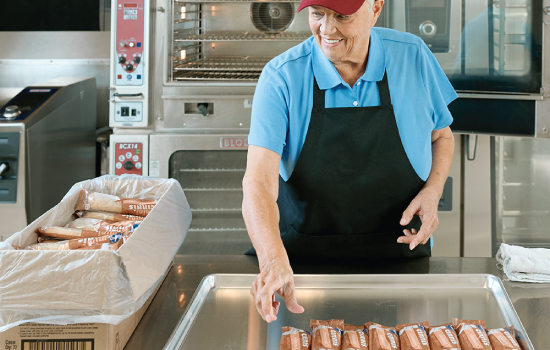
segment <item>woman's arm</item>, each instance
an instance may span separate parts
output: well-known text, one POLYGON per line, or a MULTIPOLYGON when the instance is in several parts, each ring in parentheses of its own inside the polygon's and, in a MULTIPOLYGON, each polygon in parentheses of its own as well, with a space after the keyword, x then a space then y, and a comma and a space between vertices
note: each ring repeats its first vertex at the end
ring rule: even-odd
POLYGON ((247 162, 247 169, 243 181, 244 196, 243 201, 243 214, 249 235, 257 253, 260 268, 260 272, 252 286, 251 293, 255 301, 258 311, 264 320, 270 322, 275 321, 280 302, 274 302, 274 293, 278 292, 285 300, 286 305, 290 312, 300 313, 305 310, 296 302, 293 275, 285 248, 280 237, 279 224, 279 212, 277 204, 279 185, 279 169, 281 156, 268 149, 256 146, 249 146, 247 162))
POLYGON ((419 193, 413 200, 403 214, 400 224, 405 227, 412 219, 414 215, 418 215, 422 221, 422 225, 418 233, 413 228, 412 232, 406 229, 404 231, 405 236, 398 237, 398 243, 409 244, 411 250, 415 248, 418 244, 426 244, 438 225, 438 206, 451 165, 454 152, 454 137, 449 126, 440 130, 434 130, 432 133, 432 167, 427 182, 419 193))

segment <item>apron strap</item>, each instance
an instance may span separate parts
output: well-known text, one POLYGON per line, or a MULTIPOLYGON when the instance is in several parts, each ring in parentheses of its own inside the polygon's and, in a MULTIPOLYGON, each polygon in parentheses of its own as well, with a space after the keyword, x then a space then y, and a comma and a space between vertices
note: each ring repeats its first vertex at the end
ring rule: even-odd
POLYGON ((384 73, 383 79, 377 83, 379 90, 380 99, 381 105, 391 105, 391 98, 389 88, 386 70, 384 73))
POLYGON ((314 75, 314 79, 313 100, 313 109, 324 109, 325 107, 325 91, 320 89, 316 80, 315 76, 314 75))

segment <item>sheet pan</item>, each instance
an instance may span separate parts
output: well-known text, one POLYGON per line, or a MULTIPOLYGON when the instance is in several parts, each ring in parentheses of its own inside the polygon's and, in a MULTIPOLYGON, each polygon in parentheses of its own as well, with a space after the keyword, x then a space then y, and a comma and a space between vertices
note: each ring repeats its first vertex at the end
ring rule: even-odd
POLYGON ((432 326, 450 322, 453 317, 468 319, 484 319, 488 328, 511 326, 515 328, 517 338, 523 350, 534 350, 518 316, 499 278, 489 274, 355 275, 295 275, 296 294, 298 301, 305 309, 304 314, 293 314, 286 310, 283 299, 277 296, 277 300, 282 302, 277 320, 268 325, 258 314, 250 294, 250 286, 257 275, 237 274, 208 275, 202 280, 189 306, 165 347, 168 350, 220 349, 278 350, 282 326, 289 326, 309 330, 309 319, 324 319, 343 318, 346 323, 358 325, 371 321, 389 326, 405 323, 429 321, 432 326))

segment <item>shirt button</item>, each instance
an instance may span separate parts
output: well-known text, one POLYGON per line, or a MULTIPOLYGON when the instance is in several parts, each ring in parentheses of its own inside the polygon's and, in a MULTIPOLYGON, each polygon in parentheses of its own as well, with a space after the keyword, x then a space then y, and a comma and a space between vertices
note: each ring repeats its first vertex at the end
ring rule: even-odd
POLYGON ((357 85, 360 85, 362 83, 359 81, 358 80, 357 85))
POLYGON ((358 104, 357 100, 356 102, 355 100, 353 103, 354 106, 357 106, 358 104))

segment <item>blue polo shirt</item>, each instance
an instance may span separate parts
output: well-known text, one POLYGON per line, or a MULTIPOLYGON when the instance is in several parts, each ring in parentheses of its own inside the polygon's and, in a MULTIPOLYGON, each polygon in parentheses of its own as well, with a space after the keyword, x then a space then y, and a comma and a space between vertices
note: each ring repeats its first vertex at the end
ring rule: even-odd
POLYGON ((300 155, 307 134, 313 103, 313 75, 317 81, 320 89, 325 90, 325 108, 380 106, 380 100, 377 82, 381 80, 386 69, 391 98, 401 139, 408 158, 419 177, 424 180, 428 178, 432 164, 431 131, 442 129, 450 125, 453 120, 447 106, 457 95, 435 57, 420 38, 411 34, 383 28, 373 28, 371 32, 369 54, 366 71, 352 88, 342 79, 334 66, 323 53, 312 37, 271 60, 263 69, 254 94, 249 144, 269 149, 281 155, 280 175, 285 181, 289 179, 300 155))

